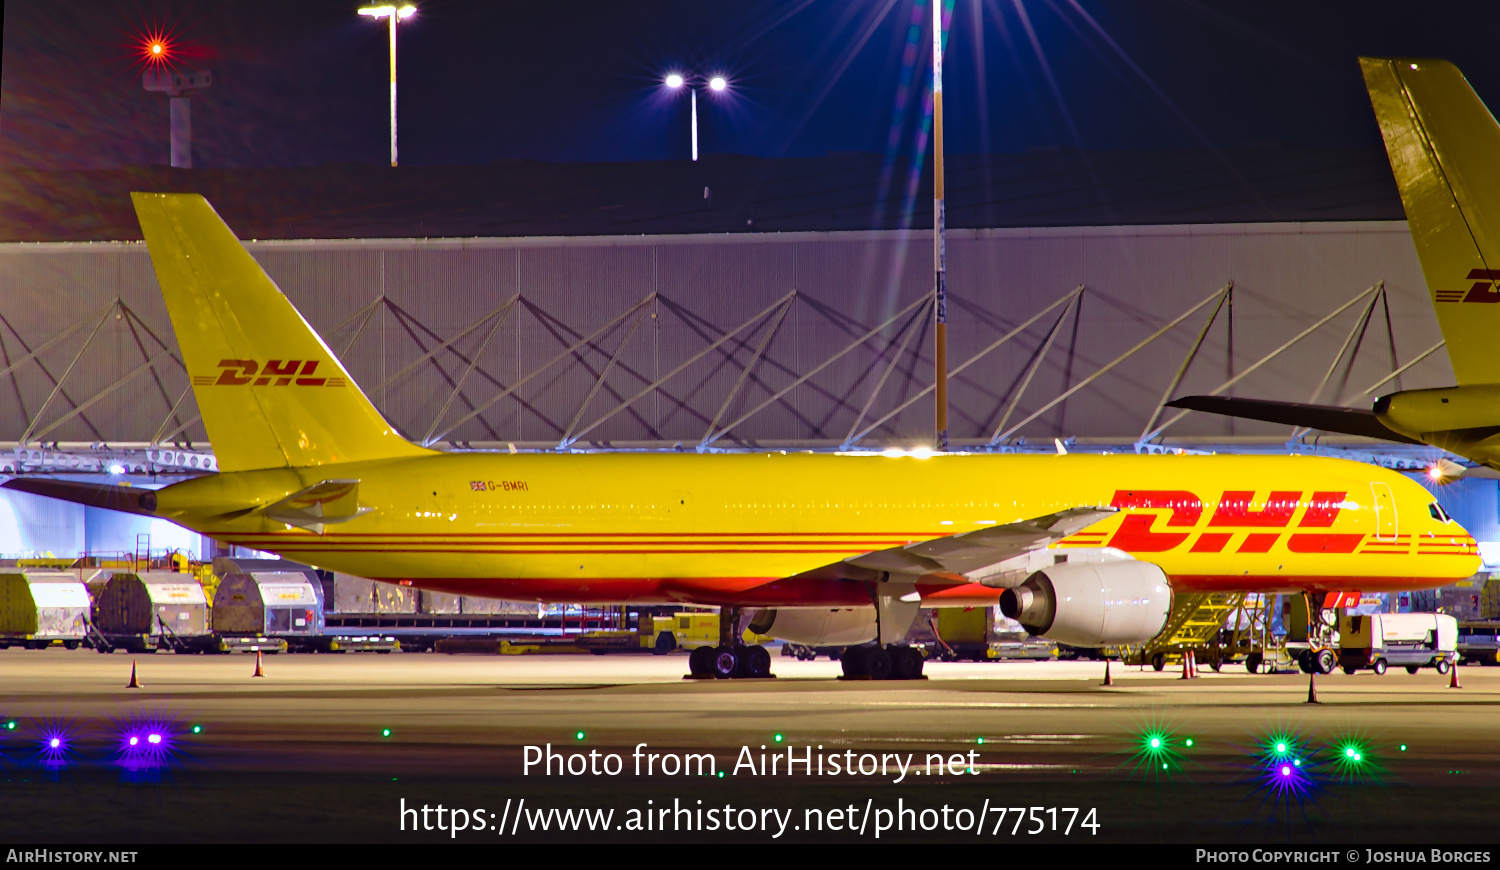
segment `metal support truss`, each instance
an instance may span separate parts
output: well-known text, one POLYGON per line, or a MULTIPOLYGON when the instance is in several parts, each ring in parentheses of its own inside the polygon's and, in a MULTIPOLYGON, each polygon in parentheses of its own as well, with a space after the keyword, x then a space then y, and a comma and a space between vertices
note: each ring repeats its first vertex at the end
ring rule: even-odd
POLYGON ((1227 287, 1211 294, 1140 342, 1032 413, 1027 417, 1007 430, 996 434, 990 441, 991 446, 997 445, 1017 432, 1026 425, 1049 411, 1146 347, 1151 344, 1210 303, 1222 298, 1228 291, 1227 287))
MULTIPOLYGON (((1084 284, 1078 287, 1061 297, 960 364, 949 371, 949 379, 954 379, 965 370, 1028 329, 1058 307, 1070 303, 1084 291, 1084 284)), ((913 404, 929 394, 935 389, 935 385, 928 385, 862 430, 851 438, 846 438, 844 450, 862 440, 873 431, 898 415, 913 404)))
MULTIPOLYGON (((1375 294, 1383 288, 1383 282, 1378 282, 1338 307, 1315 323, 1211 391, 1208 395, 1218 395, 1233 386, 1289 349, 1317 331, 1325 325, 1366 298, 1375 294)), ((1188 414, 1189 410, 1182 410, 1137 441, 1138 451, 1147 442, 1157 437, 1164 430, 1188 414)))

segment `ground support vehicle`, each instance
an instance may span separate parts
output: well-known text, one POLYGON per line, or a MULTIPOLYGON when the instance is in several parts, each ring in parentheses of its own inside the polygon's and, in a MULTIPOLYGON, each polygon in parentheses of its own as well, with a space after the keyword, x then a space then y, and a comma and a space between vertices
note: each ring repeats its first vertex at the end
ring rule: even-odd
POLYGON ((794 657, 800 661, 812 661, 821 656, 825 656, 833 661, 838 661, 844 647, 816 647, 799 644, 783 642, 780 654, 784 657, 794 657))
POLYGON ((251 653, 260 652, 268 654, 275 654, 288 651, 287 639, 270 637, 263 635, 225 635, 218 635, 215 648, 206 651, 220 653, 251 653))
POLYGON ((1456 649, 1460 664, 1472 664, 1491 665, 1500 664, 1500 620, 1488 619, 1463 621, 1458 622, 1456 649))
POLYGON ((376 633, 359 635, 326 634, 315 636, 289 637, 285 639, 288 653, 339 653, 362 652, 389 653, 402 650, 402 645, 395 636, 376 633))
POLYGON ((1457 662, 1458 623, 1448 614, 1410 613, 1345 616, 1340 619, 1340 665, 1348 675, 1365 668, 1384 675, 1388 667, 1404 667, 1412 674, 1423 668, 1431 667, 1444 674, 1457 662))
POLYGON ((639 615, 637 624, 638 648, 662 655, 681 649, 688 651, 701 648, 718 646, 720 615, 712 611, 680 611, 663 615, 653 615, 643 612, 639 615))

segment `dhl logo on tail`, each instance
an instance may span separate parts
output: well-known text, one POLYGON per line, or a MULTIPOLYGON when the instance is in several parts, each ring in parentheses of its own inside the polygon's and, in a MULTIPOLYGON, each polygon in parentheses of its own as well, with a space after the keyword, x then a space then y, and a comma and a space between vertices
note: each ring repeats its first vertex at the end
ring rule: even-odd
POLYGON ((346 387, 346 380, 342 377, 313 377, 319 365, 320 360, 268 360, 262 368, 255 360, 241 359, 223 359, 217 365, 223 370, 216 379, 212 376, 193 376, 194 386, 241 386, 245 385, 264 386, 287 386, 293 383, 299 386, 320 387, 346 387))
POLYGON ((1500 270, 1474 268, 1467 274, 1467 280, 1476 281, 1468 290, 1435 290, 1435 301, 1439 303, 1493 303, 1500 302, 1500 292, 1496 288, 1496 281, 1500 279, 1500 270))

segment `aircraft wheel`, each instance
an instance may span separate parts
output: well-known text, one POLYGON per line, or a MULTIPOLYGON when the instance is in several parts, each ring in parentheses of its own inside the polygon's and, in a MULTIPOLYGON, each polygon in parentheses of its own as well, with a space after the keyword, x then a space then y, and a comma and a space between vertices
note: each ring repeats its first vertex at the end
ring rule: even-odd
POLYGON ((659 634, 652 649, 653 655, 665 655, 674 651, 677 646, 674 635, 668 631, 664 633, 659 634))
POLYGON ((1160 672, 1164 670, 1166 663, 1166 658, 1164 653, 1157 653, 1151 657, 1151 665, 1155 671, 1160 672))
POLYGON ((714 676, 714 659, 716 650, 711 647, 698 647, 691 651, 689 657, 689 670, 691 675, 697 677, 714 676))
POLYGON ((1337 665, 1337 657, 1332 650, 1325 649, 1318 652, 1313 660, 1318 673, 1324 675, 1331 674, 1337 665))
POLYGON ((713 671, 715 677, 721 679, 729 679, 735 677, 740 667, 740 652, 733 647, 725 646, 714 648, 713 671))
POLYGON ((1436 661, 1435 665, 1434 665, 1439 674, 1447 674, 1451 668, 1451 663, 1445 658, 1441 658, 1436 661))
POLYGON ((742 647, 740 651, 742 660, 741 665, 742 676, 750 678, 763 678, 770 675, 771 659, 769 652, 762 646, 757 646, 742 647))
POLYGON ((1383 659, 1378 659, 1373 663, 1372 668, 1373 672, 1377 675, 1384 675, 1388 668, 1387 662, 1383 659))
POLYGON ((891 659, 892 665, 891 674, 892 678, 900 680, 909 680, 921 678, 924 662, 924 658, 919 650, 909 647, 900 647, 891 651, 891 659))
POLYGON ((871 678, 875 680, 883 680, 890 679, 892 675, 892 656, 885 648, 875 647, 865 653, 865 668, 871 678))
POLYGON ((1256 674, 1260 671, 1263 660, 1262 654, 1258 653, 1252 653, 1246 656, 1245 664, 1247 671, 1252 674, 1256 674))
POLYGON ((844 676, 849 677, 867 676, 868 672, 866 668, 866 649, 859 647, 848 647, 842 653, 840 659, 844 676))

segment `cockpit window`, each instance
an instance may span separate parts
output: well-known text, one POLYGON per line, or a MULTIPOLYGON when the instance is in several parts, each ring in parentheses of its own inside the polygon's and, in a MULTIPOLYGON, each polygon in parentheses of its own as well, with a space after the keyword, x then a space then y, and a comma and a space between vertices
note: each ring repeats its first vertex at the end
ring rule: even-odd
POLYGON ((1451 519, 1437 502, 1429 503, 1429 512, 1432 517, 1437 520, 1444 523, 1451 522, 1451 519))

